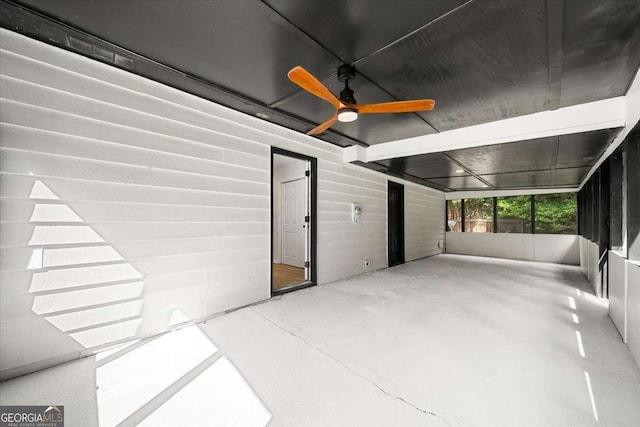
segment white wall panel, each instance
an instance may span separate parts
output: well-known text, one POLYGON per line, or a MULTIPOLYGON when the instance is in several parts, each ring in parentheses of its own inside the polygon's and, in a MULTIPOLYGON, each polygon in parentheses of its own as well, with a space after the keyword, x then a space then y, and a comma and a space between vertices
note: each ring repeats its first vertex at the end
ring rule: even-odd
POLYGON ((529 234, 484 233, 456 232, 446 232, 446 249, 447 253, 461 254, 502 258, 528 260, 534 260, 533 235, 529 234))
POLYGON ((591 284, 592 289, 596 295, 600 296, 600 282, 599 259, 599 248, 598 244, 593 242, 589 240, 586 240, 585 245, 585 250, 587 255, 586 270, 586 274, 588 279, 591 284))
POLYGON ((588 277, 589 272, 588 268, 589 260, 589 252, 588 243, 590 243, 588 240, 581 236, 579 237, 580 259, 580 266, 582 273, 588 277))
POLYGON ((534 234, 534 260, 540 262, 546 262, 575 265, 579 265, 580 261, 579 235, 562 235, 540 234, 534 234))
POLYGON ((627 344, 638 366, 640 367, 640 265, 636 262, 626 261, 627 277, 627 344))
POLYGON ((579 237, 580 261, 580 266, 582 271, 587 277, 591 285, 592 289, 597 296, 600 296, 600 280, 599 263, 599 245, 581 236, 579 237))
MULTIPOLYGON (((0 378, 4 379, 85 355, 116 342, 147 336, 171 329, 174 310, 181 310, 193 322, 219 312, 270 297, 270 145, 318 158, 318 282, 323 283, 363 272, 365 259, 371 259, 371 269, 387 267, 386 176, 343 162, 342 149, 134 75, 4 30, 0 30, 0 251, 0 378), (359 224, 351 223, 350 203, 361 202, 364 212, 359 224)), ((443 238, 444 194, 399 180, 406 188, 406 259, 410 260, 438 253, 438 240, 443 238)))
POLYGON ((608 260, 609 282, 609 315, 622 337, 624 342, 627 342, 627 290, 626 265, 626 259, 618 253, 614 251, 609 251, 608 260))
POLYGON ((405 261, 409 261, 437 254, 443 252, 445 206, 440 193, 425 187, 405 186, 405 261))
POLYGON ((600 258, 599 253, 599 244, 591 242, 590 247, 591 254, 590 257, 590 274, 589 278, 594 292, 597 296, 601 296, 600 288, 601 284, 601 275, 599 267, 599 262, 600 258))

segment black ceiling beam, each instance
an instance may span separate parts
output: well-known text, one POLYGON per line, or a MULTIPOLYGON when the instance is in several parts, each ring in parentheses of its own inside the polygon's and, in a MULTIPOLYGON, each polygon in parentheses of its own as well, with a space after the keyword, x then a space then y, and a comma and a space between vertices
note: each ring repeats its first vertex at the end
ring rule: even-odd
POLYGON ((426 186, 445 192, 449 192, 453 191, 453 190, 445 186, 437 184, 426 179, 418 177, 414 175, 394 169, 395 168, 386 167, 386 170, 381 171, 388 175, 395 176, 406 180, 412 182, 422 185, 426 186))
POLYGON ((454 190, 447 187, 432 182, 427 179, 421 178, 393 168, 386 165, 375 162, 369 162, 355 161, 350 163, 366 168, 389 175, 401 178, 414 183, 436 189, 445 192, 450 192, 454 190))
MULTIPOLYGON (((366 148, 370 146, 370 145, 366 143, 349 136, 341 132, 334 129, 329 128, 320 134, 314 136, 319 139, 322 139, 320 138, 328 133, 330 133, 339 136, 339 137, 349 139, 355 142, 356 145, 360 145, 366 148)), ((312 125, 317 127, 317 124, 312 125)))
POLYGON ((475 0, 469 0, 463 4, 449 11, 416 29, 378 49, 354 61, 351 65, 356 65, 361 62, 365 61, 371 57, 380 53, 386 50, 412 36, 422 31, 428 27, 441 20, 455 13, 466 6, 475 0))
MULTIPOLYGON (((302 29, 282 14, 267 1, 269 0, 260 0, 266 7, 294 29, 335 58, 339 64, 343 63, 342 59, 331 50, 311 35, 302 29)), ((305 92, 305 91, 299 88, 296 88, 290 93, 270 103, 268 106, 276 108, 295 96, 305 92)), ((331 73, 330 75, 324 78, 328 78, 337 74, 337 67, 336 71, 331 73)))
POLYGON ((495 188, 494 186, 480 176, 452 157, 447 153, 446 152, 442 152, 442 154, 453 162, 459 165, 459 166, 470 174, 475 178, 480 181, 488 187, 486 188, 495 188))
POLYGON ((551 172, 567 170, 576 169, 587 169, 591 166, 589 165, 585 166, 567 167, 560 168, 548 169, 532 169, 512 171, 504 172, 500 172, 486 173, 483 175, 505 175, 521 173, 540 172, 551 172))
MULTIPOLYGON (((392 99, 400 101, 397 97, 393 95, 388 91, 361 72, 358 72, 358 75, 368 81, 373 85, 391 97, 392 99)), ((416 113, 412 113, 413 115, 417 117, 427 125, 435 133, 440 132, 423 117, 420 114, 416 113)))

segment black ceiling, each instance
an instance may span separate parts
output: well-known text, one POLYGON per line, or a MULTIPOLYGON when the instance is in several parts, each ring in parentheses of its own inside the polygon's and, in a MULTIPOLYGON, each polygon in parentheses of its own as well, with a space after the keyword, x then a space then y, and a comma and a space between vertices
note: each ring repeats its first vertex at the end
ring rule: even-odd
MULTIPOLYGON (((363 116, 353 123, 339 123, 318 137, 341 146, 374 144, 453 129, 624 95, 640 63, 640 2, 636 0, 496 0, 488 1, 440 0, 238 0, 234 1, 144 0, 21 0, 18 4, 2 1, 1 25, 78 52, 304 133, 333 114, 330 105, 299 89, 286 78, 287 71, 297 64, 306 67, 336 93, 341 89, 335 73, 341 63, 355 64, 358 75, 351 85, 360 104, 418 98, 435 98, 437 107, 431 112, 416 114, 380 114, 363 116)), ((552 141, 533 141, 392 160, 368 167, 412 175, 419 182, 450 189, 496 187, 576 185, 611 138, 609 131, 556 138, 552 141), (526 158, 509 164, 510 170, 503 170, 502 156, 526 154, 526 158), (461 164, 469 178, 454 173, 461 164), (546 148, 558 147, 555 156, 546 148)))
POLYGON ((617 128, 574 134, 549 137, 530 140, 404 157, 378 161, 368 167, 399 175, 404 175, 452 190, 472 190, 486 188, 515 189, 522 188, 569 187, 579 184, 586 175, 590 168, 616 136, 621 129, 617 128))

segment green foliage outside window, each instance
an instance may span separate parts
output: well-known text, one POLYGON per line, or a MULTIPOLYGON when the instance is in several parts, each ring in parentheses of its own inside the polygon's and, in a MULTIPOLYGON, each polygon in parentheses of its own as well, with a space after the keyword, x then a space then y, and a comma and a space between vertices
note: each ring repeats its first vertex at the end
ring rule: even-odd
POLYGON ((498 227, 497 232, 502 233, 531 233, 531 196, 525 195, 523 196, 497 197, 498 221, 498 227))
POLYGON ((535 232, 538 234, 577 234, 577 198, 575 193, 559 193, 555 194, 535 195, 535 232))

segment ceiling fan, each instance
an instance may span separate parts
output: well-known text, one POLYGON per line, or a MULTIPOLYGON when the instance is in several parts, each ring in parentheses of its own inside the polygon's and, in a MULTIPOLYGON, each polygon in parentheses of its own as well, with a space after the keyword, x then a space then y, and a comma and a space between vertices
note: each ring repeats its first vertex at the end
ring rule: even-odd
POLYGON ((309 135, 316 135, 325 131, 337 121, 344 122, 351 122, 356 120, 359 114, 374 113, 398 113, 428 111, 434 109, 435 101, 430 99, 399 101, 371 104, 357 104, 348 83, 355 77, 355 67, 348 65, 341 65, 338 70, 338 80, 345 83, 345 87, 340 94, 340 98, 336 97, 331 91, 309 72, 301 66, 296 66, 288 72, 288 77, 291 81, 312 94, 328 102, 337 110, 330 118, 307 133, 309 135))

